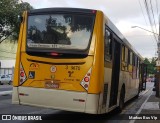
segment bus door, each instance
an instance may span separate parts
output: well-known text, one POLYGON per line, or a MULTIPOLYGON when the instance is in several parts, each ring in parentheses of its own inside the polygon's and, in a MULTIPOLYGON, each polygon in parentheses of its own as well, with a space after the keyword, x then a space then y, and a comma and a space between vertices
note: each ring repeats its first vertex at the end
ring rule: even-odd
POLYGON ((119 80, 120 66, 120 43, 119 43, 117 38, 114 38, 113 41, 112 50, 113 54, 112 57, 113 55, 112 61, 113 59, 112 64, 113 64, 112 67, 112 76, 111 83, 110 96, 110 100, 109 107, 113 107, 112 106, 117 104, 118 88, 119 84, 119 80))

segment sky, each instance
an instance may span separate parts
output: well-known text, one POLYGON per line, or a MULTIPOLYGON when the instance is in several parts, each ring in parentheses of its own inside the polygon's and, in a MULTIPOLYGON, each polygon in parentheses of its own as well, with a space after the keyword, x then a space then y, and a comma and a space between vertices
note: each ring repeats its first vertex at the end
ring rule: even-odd
POLYGON ((160 12, 160 1, 158 0, 146 0, 148 4, 150 16, 151 16, 152 20, 153 30, 151 30, 151 28, 147 14, 145 7, 144 0, 23 0, 23 2, 27 2, 31 4, 35 9, 41 8, 56 7, 63 7, 82 8, 86 8, 93 9, 102 10, 107 17, 112 21, 125 37, 135 48, 143 57, 149 57, 147 58, 156 57, 157 55, 157 43, 152 33, 150 33, 142 29, 138 28, 130 28, 133 26, 138 26, 145 29, 149 30, 153 32, 158 33, 158 16, 160 12), (154 9, 151 9, 151 5, 152 7, 154 9), (154 18, 156 19, 154 21, 153 18, 154 18))
MULTIPOLYGON (((152 34, 142 29, 138 28, 130 28, 133 26, 138 26, 148 30, 152 31, 151 28, 147 14, 144 2, 145 0, 27 0, 23 0, 23 2, 27 2, 31 4, 35 9, 41 8, 54 7, 65 7, 80 8, 84 8, 102 10, 107 17, 112 21, 125 37, 134 47, 143 57, 149 57, 147 58, 157 57, 157 43, 155 39, 152 34)), ((160 0, 146 0, 149 8, 149 11, 150 15, 153 11, 154 15, 155 16, 151 15, 152 20, 151 20, 153 24, 153 18, 155 18, 155 25, 153 25, 155 33, 159 33, 158 22, 158 16, 160 13, 160 0), (152 10, 151 8, 151 4, 153 8, 152 10)), ((7 62, 4 60, 2 60, 2 66, 5 67, 11 67, 15 65, 15 60, 11 60, 7 62)), ((5 50, 6 46, 8 48, 7 43, 3 45, 1 44, 0 50, 5 50)), ((1 52, 0 54, 11 59, 14 59, 10 56, 5 54, 5 52, 1 52)), ((10 48, 15 49, 15 51, 10 50, 13 52, 13 53, 15 58, 15 53, 17 48, 14 45, 10 48)))

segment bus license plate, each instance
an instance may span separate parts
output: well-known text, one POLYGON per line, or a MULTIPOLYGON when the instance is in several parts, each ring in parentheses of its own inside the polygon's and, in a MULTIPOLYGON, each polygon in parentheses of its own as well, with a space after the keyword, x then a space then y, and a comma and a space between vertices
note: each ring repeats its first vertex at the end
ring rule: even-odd
POLYGON ((47 82, 45 84, 46 88, 51 88, 58 89, 59 87, 59 83, 55 83, 47 82))

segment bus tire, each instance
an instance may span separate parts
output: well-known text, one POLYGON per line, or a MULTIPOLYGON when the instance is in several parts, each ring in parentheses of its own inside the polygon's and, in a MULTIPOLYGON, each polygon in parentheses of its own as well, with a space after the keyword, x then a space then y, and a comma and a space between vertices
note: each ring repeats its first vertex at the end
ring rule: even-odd
POLYGON ((119 111, 121 112, 122 111, 124 107, 124 103, 125 93, 124 87, 122 87, 120 95, 119 104, 119 111))

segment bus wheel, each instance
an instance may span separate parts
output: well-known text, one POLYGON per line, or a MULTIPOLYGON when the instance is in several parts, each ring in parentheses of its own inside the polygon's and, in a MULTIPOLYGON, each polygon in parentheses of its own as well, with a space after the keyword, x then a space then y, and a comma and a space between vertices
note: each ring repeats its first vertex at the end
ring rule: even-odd
POLYGON ((119 104, 119 111, 121 112, 123 110, 124 106, 124 101, 125 95, 124 88, 121 89, 119 104))

